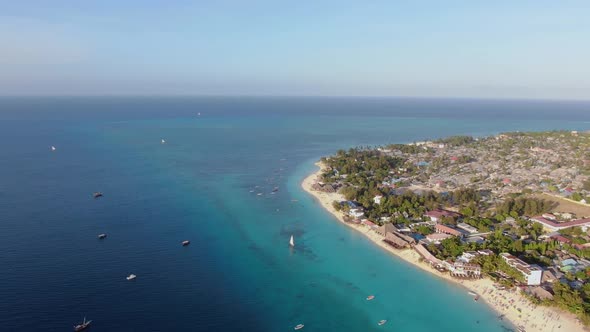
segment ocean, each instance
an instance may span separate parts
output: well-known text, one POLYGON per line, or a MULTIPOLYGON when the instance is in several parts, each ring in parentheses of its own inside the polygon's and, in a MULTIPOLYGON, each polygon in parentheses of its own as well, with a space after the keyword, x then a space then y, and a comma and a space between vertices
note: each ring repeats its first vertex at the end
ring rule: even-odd
POLYGON ((90 331, 292 331, 295 324, 305 323, 304 331, 502 331, 511 327, 483 303, 475 303, 465 290, 420 270, 391 255, 337 221, 299 187, 302 179, 315 170, 314 161, 339 149, 426 140, 451 135, 489 135, 507 131, 550 130, 588 130, 590 126, 590 102, 460 100, 452 99, 232 97, 1 97, 0 106, 0 331, 68 331, 85 317, 93 321, 90 331), (91 193, 101 191, 105 196, 94 200, 91 193), (294 250, 287 245, 292 234, 296 244, 294 250), (124 278, 131 273, 138 275, 133 282, 124 278), (377 296, 372 302, 364 299, 369 293, 377 296), (385 326, 376 325, 381 318, 389 320, 385 326), (192 241, 188 247, 180 246, 183 239, 192 241), (109 236, 102 241, 96 237, 102 232, 109 236))

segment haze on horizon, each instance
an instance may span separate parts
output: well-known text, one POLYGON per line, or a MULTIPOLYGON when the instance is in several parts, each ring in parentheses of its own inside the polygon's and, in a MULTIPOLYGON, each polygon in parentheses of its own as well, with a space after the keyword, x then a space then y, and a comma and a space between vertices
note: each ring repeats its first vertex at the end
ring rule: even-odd
POLYGON ((0 15, 0 95, 295 95, 505 98, 590 99, 590 2, 586 0, 572 1, 551 1, 537 0, 480 2, 476 1, 335 1, 309 2, 263 1, 216 1, 212 2, 135 0, 125 1, 4 1, 0 15))

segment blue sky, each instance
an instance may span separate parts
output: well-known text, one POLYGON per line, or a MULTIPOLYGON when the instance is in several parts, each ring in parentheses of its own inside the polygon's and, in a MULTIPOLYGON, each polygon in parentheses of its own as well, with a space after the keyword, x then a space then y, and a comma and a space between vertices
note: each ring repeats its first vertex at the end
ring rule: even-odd
POLYGON ((0 1, 0 94, 67 95, 145 95, 309 95, 450 97, 590 99, 590 1, 500 1, 428 1, 422 0, 390 1, 224 1, 110 1, 25 1, 0 1))

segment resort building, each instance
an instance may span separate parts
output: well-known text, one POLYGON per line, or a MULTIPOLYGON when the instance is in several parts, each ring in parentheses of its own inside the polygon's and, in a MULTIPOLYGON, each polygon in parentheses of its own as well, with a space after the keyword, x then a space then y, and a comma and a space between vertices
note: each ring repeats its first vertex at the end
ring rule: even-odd
POLYGON ((526 284, 530 286, 533 285, 540 285, 543 271, 539 266, 535 265, 531 265, 527 263, 508 253, 501 253, 500 256, 506 261, 508 265, 518 270, 524 276, 526 284))
POLYGON ((419 243, 414 246, 414 248, 422 257, 426 261, 435 267, 440 267, 443 265, 441 261, 430 253, 422 244, 419 243))
POLYGON ((428 242, 438 244, 445 239, 452 237, 454 235, 451 235, 443 233, 432 233, 434 234, 429 234, 425 237, 428 242))
POLYGON ((458 230, 445 225, 440 224, 436 224, 435 227, 435 231, 438 233, 450 234, 449 235, 461 237, 463 234, 458 230))
POLYGON ((557 231, 568 228, 578 226, 582 227, 586 227, 590 226, 590 218, 578 219, 565 222, 561 222, 556 220, 552 220, 541 216, 536 216, 529 219, 532 221, 542 224, 544 228, 550 231, 557 231))
POLYGON ((466 263, 461 261, 456 261, 452 263, 445 262, 445 266, 450 272, 451 276, 461 278, 481 278, 481 267, 477 264, 466 263))

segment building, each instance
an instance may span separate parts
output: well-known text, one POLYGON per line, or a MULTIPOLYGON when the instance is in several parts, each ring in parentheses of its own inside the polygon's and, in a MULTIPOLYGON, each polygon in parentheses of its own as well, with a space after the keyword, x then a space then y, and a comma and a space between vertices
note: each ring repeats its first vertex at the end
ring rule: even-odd
POLYGON ((432 233, 434 234, 429 234, 425 236, 426 240, 432 243, 438 244, 445 239, 452 237, 453 236, 448 234, 442 233, 432 233))
POLYGON ((545 218, 542 216, 536 216, 529 219, 532 221, 542 224, 544 228, 550 231, 557 231, 568 228, 577 226, 584 227, 590 226, 590 218, 578 219, 565 222, 561 222, 545 218))
POLYGON ((543 271, 539 266, 535 265, 531 265, 527 263, 508 253, 501 253, 500 256, 506 261, 508 265, 518 270, 524 277, 526 284, 530 286, 533 285, 540 285, 543 271))
POLYGON ((463 234, 458 230, 445 225, 440 224, 436 224, 435 227, 435 231, 438 233, 450 234, 449 235, 461 237, 463 234))
POLYGON ((431 221, 438 222, 444 217, 457 218, 461 216, 459 213, 442 209, 434 209, 436 210, 429 211, 425 213, 425 216, 430 218, 431 221))
POLYGON ((383 197, 382 195, 378 195, 373 198, 374 203, 379 205, 380 204, 383 197))
POLYGON ((450 272, 451 276, 461 278, 481 278, 481 267, 477 264, 466 263, 461 261, 456 261, 451 264, 447 262, 445 265, 450 272))
POLYGON ((465 223, 458 223, 457 226, 457 228, 461 229, 467 232, 472 234, 477 233, 478 233, 478 229, 472 226, 465 223))

